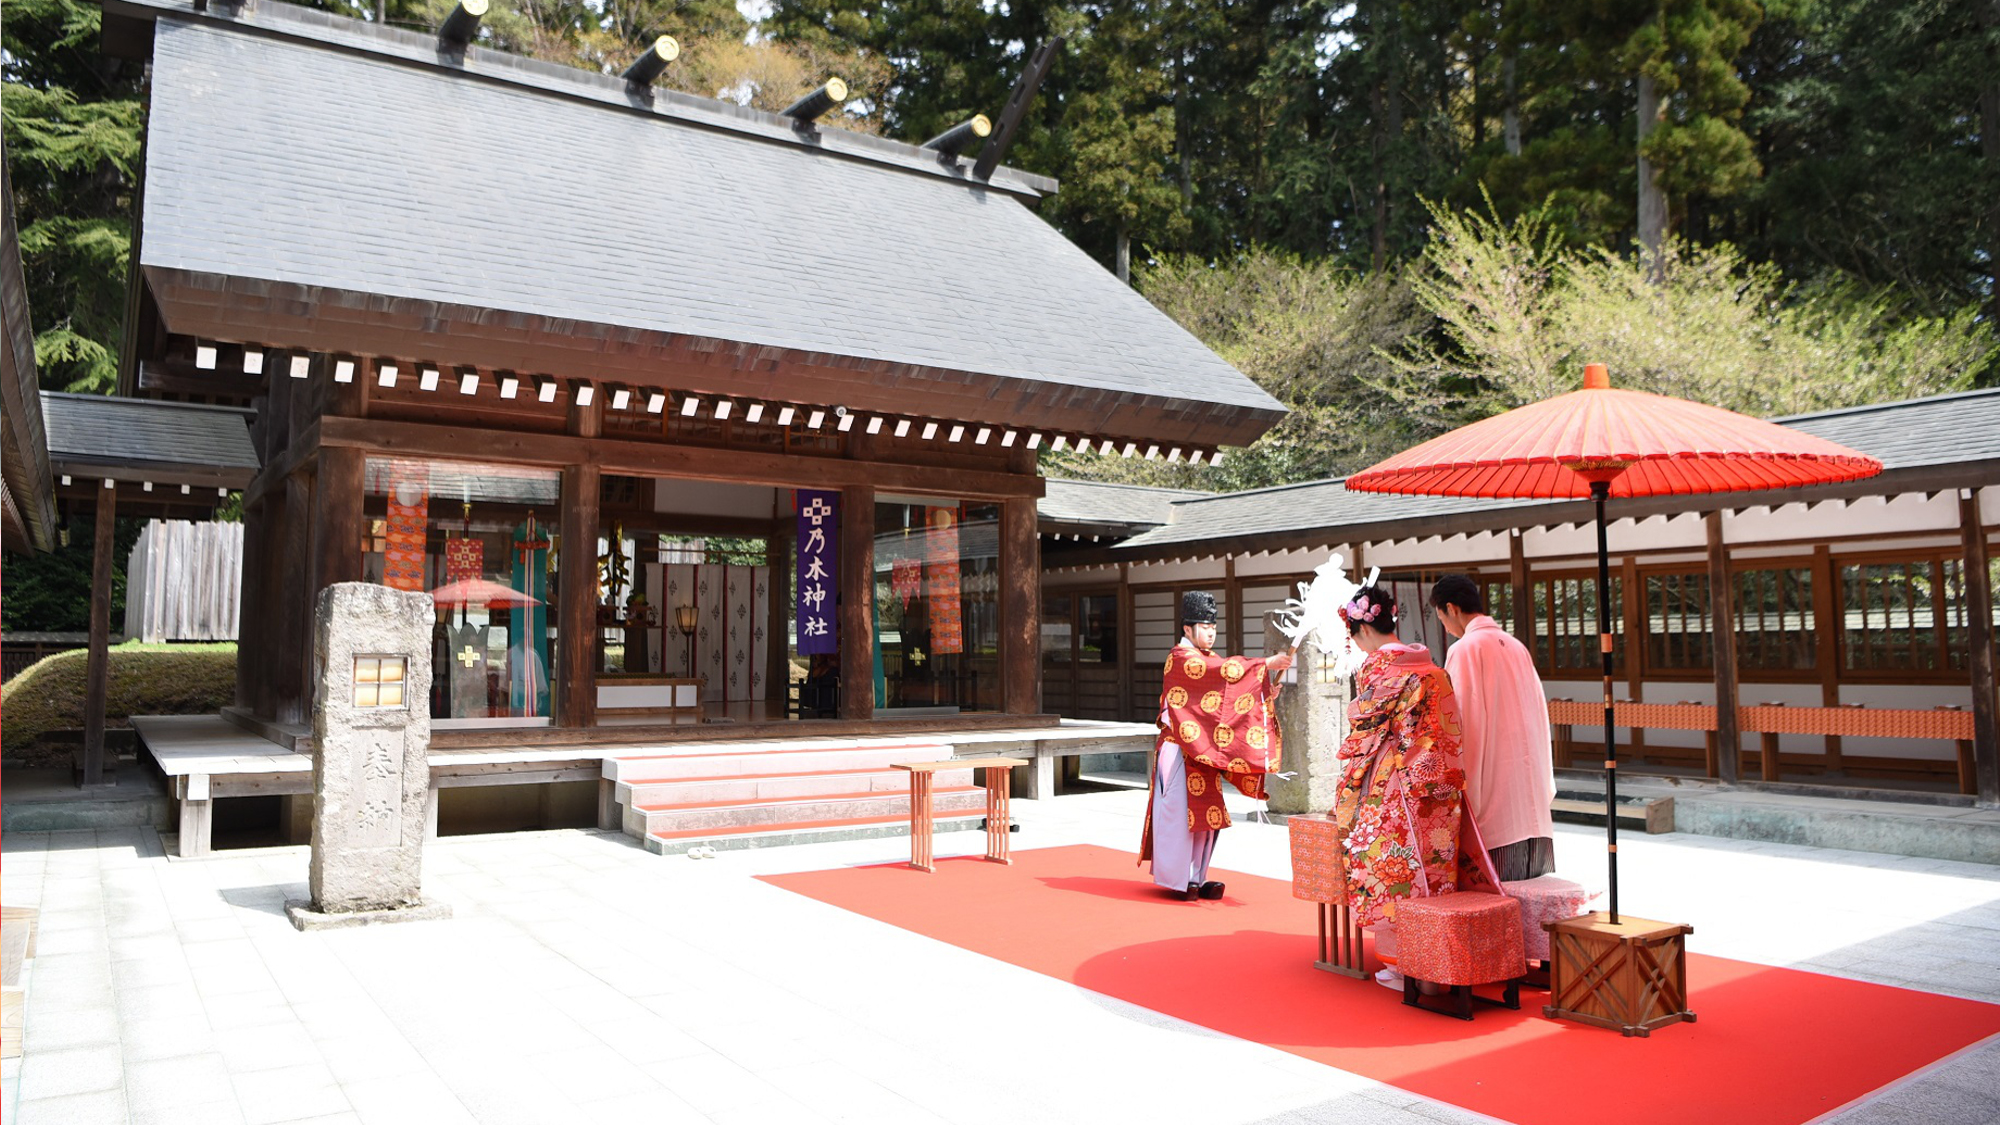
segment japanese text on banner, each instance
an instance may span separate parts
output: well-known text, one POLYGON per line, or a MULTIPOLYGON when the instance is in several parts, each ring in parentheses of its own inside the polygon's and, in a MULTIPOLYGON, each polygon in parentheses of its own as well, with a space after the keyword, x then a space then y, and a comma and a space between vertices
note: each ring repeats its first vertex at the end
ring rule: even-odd
POLYGON ((836 611, 839 493, 829 491, 801 490, 797 491, 797 650, 800 655, 830 654, 839 652, 836 611))

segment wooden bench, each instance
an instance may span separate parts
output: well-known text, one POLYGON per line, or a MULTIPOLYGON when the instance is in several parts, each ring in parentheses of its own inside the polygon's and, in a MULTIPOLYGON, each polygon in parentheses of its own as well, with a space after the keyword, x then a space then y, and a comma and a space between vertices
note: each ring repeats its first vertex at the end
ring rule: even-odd
MULTIPOLYGON (((1940 707, 1930 710, 1873 708, 1850 704, 1833 707, 1790 706, 1780 702, 1738 706, 1739 735, 1759 734, 1758 775, 1764 781, 1779 781, 1779 736, 1783 734, 1940 740, 1955 743, 1958 789, 1963 794, 1976 793, 1972 751, 1973 715, 1956 707, 1940 707)), ((1696 703, 1649 704, 1619 701, 1613 705, 1614 724, 1620 728, 1699 731, 1707 734, 1705 776, 1719 777, 1716 706, 1696 703)), ((1574 760, 1572 728, 1603 725, 1603 704, 1554 699, 1549 701, 1556 767, 1569 768, 1574 760)))
POLYGON ((935 773, 940 770, 984 769, 987 794, 986 827, 987 843, 986 860, 1011 865, 1008 806, 1010 797, 1012 768, 1023 763, 1014 758, 991 756, 975 758, 949 758, 929 761, 891 764, 891 768, 907 770, 911 773, 910 814, 911 867, 934 873, 932 792, 935 773))

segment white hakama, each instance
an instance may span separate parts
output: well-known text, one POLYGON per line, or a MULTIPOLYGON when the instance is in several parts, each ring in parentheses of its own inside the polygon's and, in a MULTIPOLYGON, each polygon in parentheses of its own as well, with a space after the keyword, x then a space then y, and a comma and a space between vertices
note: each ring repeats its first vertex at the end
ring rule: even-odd
POLYGON ((1188 803, 1184 758, 1179 745, 1169 741, 1161 744, 1153 781, 1152 850, 1151 862, 1154 883, 1175 891, 1185 891, 1189 885, 1207 881, 1209 865, 1219 833, 1215 830, 1192 831, 1188 827, 1188 803))

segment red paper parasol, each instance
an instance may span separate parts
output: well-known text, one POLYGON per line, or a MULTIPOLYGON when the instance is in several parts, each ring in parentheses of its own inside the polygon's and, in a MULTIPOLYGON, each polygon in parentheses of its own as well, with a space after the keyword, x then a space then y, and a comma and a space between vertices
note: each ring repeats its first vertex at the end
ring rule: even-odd
POLYGON ((1596 506, 1598 553, 1598 611, 1604 683, 1606 767, 1606 824, 1610 853, 1609 912, 1614 924, 1618 919, 1616 848, 1616 751, 1613 721, 1613 635, 1604 628, 1610 617, 1605 502, 1609 496, 1685 495, 1794 487, 1862 479, 1880 473, 1882 463, 1848 448, 1791 429, 1705 405, 1642 392, 1611 389, 1605 365, 1588 364, 1583 389, 1474 423, 1405 451, 1347 479, 1346 487, 1356 491, 1500 498, 1593 498, 1596 506))
POLYGON ((540 600, 515 590, 507 585, 483 578, 467 578, 452 582, 430 591, 435 603, 441 606, 458 606, 481 605, 507 607, 522 607, 542 604, 540 600))

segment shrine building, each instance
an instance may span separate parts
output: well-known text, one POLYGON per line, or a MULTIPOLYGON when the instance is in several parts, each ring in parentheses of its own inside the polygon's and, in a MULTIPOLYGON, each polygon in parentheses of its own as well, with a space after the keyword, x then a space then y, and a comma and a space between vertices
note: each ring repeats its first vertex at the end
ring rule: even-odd
POLYGON ((320 589, 352 580, 432 592, 438 603, 430 713, 439 747, 762 736, 810 722, 831 733, 1054 725, 1041 702, 1037 451, 1072 445, 1197 461, 1251 441, 1282 416, 1282 407, 1033 213, 1056 183, 994 162, 978 122, 921 148, 652 87, 649 76, 594 74, 289 6, 113 0, 106 8, 106 50, 151 62, 151 97, 122 395, 245 410, 259 468, 246 490, 237 726, 295 746, 311 714, 311 612, 320 589))

